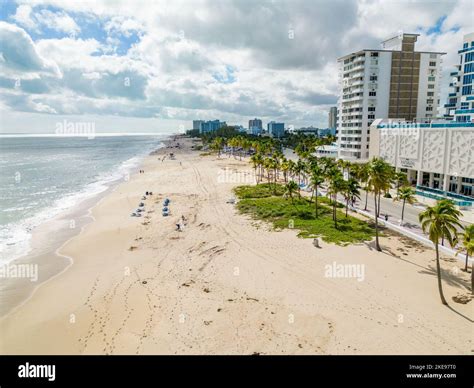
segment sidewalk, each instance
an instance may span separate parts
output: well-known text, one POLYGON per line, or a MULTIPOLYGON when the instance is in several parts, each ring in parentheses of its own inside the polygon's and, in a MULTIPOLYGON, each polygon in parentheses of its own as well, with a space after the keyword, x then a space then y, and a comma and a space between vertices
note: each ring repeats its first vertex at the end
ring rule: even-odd
MULTIPOLYGON (((382 217, 379 216, 379 223, 384 226, 390 229, 400 233, 408 237, 412 238, 429 247, 434 248, 433 242, 426 237, 420 227, 415 227, 411 230, 399 225, 392 222, 387 221, 382 217)), ((439 248, 440 252, 442 252, 456 258, 463 263, 465 261, 465 257, 461 254, 456 257, 456 251, 448 246, 442 246, 440 243, 439 248)), ((369 218, 374 219, 374 215, 367 211, 357 208, 349 207, 349 209, 365 216, 369 218)), ((473 258, 469 258, 469 262, 472 262, 473 258)))
MULTIPOLYGON (((415 240, 431 248, 434 248, 434 244, 426 236, 423 232, 420 226, 416 223, 404 221, 403 226, 400 226, 398 214, 393 214, 386 210, 382 205, 381 213, 384 215, 389 214, 389 222, 385 220, 384 216, 379 216, 378 220, 381 225, 415 240), (398 220, 398 222, 390 221, 390 219, 394 220, 398 220)), ((364 200, 359 200, 355 207, 349 206, 349 210, 353 211, 373 220, 374 216, 370 209, 367 211, 363 210, 365 204, 364 200)), ((451 248, 448 246, 442 246, 440 243, 439 248, 440 252, 451 256, 464 263, 466 257, 461 253, 456 256, 456 250, 451 248)), ((345 201, 338 197, 337 201, 345 206, 345 201)), ((468 262, 472 264, 474 258, 470 257, 468 262)), ((321 194, 326 195, 326 192, 320 191, 321 194)))

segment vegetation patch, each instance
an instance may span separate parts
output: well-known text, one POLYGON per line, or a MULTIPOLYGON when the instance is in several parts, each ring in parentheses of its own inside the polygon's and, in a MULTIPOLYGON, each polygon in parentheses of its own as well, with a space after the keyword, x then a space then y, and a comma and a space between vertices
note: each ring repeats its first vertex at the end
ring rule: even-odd
POLYGON ((297 197, 293 199, 284 197, 285 187, 277 184, 276 190, 273 184, 262 184, 254 186, 239 186, 233 190, 240 199, 236 206, 240 213, 250 215, 252 218, 271 222, 276 229, 282 229, 286 228, 299 230, 298 236, 304 238, 320 237, 327 242, 343 245, 371 240, 375 234, 374 229, 366 222, 350 216, 346 217, 342 211, 337 210, 337 229, 332 216, 332 210, 328 205, 331 201, 325 197, 318 197, 318 217, 315 216, 315 203, 313 198, 312 203, 309 198, 297 197), (272 195, 275 190, 278 195, 272 195))

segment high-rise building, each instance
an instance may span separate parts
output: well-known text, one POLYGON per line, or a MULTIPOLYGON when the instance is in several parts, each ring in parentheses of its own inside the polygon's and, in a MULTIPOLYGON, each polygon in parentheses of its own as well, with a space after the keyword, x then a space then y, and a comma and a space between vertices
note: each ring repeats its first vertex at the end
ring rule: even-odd
POLYGON ((369 157, 370 125, 376 118, 387 119, 401 119, 409 121, 426 121, 436 116, 439 100, 439 85, 441 72, 442 52, 423 52, 415 51, 415 44, 417 40, 418 34, 408 34, 404 33, 384 41, 381 49, 366 49, 346 55, 338 59, 339 68, 340 96, 338 103, 338 124, 337 133, 339 149, 339 157, 345 159, 365 159, 369 157))
POLYGON ((226 125, 226 122, 222 122, 218 120, 213 120, 211 121, 202 121, 200 124, 199 132, 202 133, 206 133, 216 131, 216 130, 221 128, 226 125))
POLYGON ((448 95, 448 101, 444 106, 446 109, 445 117, 450 120, 454 120, 460 122, 468 122, 474 120, 474 95, 473 91, 474 69, 474 32, 464 36, 463 41, 463 46, 458 52, 460 58, 459 62, 456 66, 456 71, 450 73, 451 79, 450 85, 451 91, 448 95))
POLYGON ((200 125, 205 121, 201 120, 193 120, 193 130, 200 130, 200 125))
POLYGON ((331 107, 328 116, 328 128, 332 128, 336 129, 337 127, 337 107, 331 107))
POLYGON ((279 138, 284 136, 285 128, 285 127, 284 123, 279 123, 272 121, 267 124, 267 128, 268 134, 273 137, 279 138))
POLYGON ((254 135, 261 135, 263 130, 262 121, 261 119, 254 118, 253 120, 249 120, 249 122, 248 133, 254 135))

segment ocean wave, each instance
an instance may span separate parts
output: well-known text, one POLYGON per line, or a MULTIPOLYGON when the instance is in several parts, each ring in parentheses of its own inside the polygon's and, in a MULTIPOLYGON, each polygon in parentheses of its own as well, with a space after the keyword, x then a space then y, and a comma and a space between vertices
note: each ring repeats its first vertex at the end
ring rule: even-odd
MULTIPOLYGON (((151 147, 140 154, 122 162, 114 171, 107 173, 99 174, 97 180, 88 184, 78 192, 69 194, 58 200, 50 207, 42 210, 33 216, 23 220, 3 225, 0 229, 0 263, 10 262, 31 252, 31 244, 32 232, 40 225, 59 216, 66 211, 74 208, 86 200, 97 196, 125 178, 133 171, 152 150, 163 147, 163 143, 151 147)), ((3 211, 13 211, 12 207, 3 211)), ((17 207, 15 210, 24 210, 17 207)))

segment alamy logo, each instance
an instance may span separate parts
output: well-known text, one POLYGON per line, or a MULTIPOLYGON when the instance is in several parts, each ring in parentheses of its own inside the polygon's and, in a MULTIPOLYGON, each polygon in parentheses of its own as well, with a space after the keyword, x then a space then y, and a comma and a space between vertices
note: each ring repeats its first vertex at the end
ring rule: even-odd
POLYGON ((243 171, 239 171, 227 168, 218 170, 217 183, 251 183, 255 182, 255 178, 253 174, 243 171))
POLYGON ((356 278, 360 282, 365 279, 365 264, 337 264, 336 262, 332 262, 334 263, 325 265, 325 277, 330 278, 356 278))
POLYGON ((38 279, 38 264, 5 264, 0 266, 0 278, 28 278, 32 282, 36 282, 38 279))
POLYGON ((95 122, 84 122, 82 121, 78 122, 74 122, 66 120, 61 121, 63 122, 57 122, 55 131, 56 135, 67 136, 83 136, 89 139, 93 139, 95 136, 95 122))
POLYGON ((46 378, 50 381, 55 381, 55 365, 35 365, 31 364, 31 366, 28 362, 24 365, 19 365, 18 370, 18 378, 46 378))

